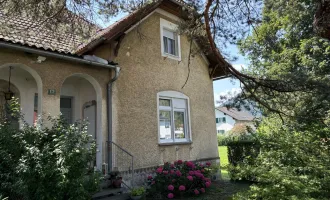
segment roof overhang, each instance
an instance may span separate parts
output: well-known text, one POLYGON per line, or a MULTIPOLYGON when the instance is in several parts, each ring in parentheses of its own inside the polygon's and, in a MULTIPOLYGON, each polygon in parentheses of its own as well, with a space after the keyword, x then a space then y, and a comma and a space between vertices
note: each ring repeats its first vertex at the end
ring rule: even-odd
MULTIPOLYGON (((120 37, 135 27, 139 22, 144 20, 148 17, 154 12, 158 9, 164 10, 172 15, 182 19, 187 19, 187 12, 183 8, 187 6, 187 4, 180 0, 161 0, 148 4, 140 9, 135 11, 102 31, 88 43, 78 49, 75 53, 79 55, 85 54, 94 49, 101 44, 106 42, 119 40, 120 37)), ((228 72, 224 69, 226 69, 225 65, 230 65, 228 62, 219 64, 216 57, 212 52, 211 49, 207 52, 203 52, 203 57, 207 59, 209 66, 210 76, 213 80, 217 80, 229 77, 228 72)), ((196 41, 199 46, 205 46, 209 41, 205 38, 201 38, 196 41)))

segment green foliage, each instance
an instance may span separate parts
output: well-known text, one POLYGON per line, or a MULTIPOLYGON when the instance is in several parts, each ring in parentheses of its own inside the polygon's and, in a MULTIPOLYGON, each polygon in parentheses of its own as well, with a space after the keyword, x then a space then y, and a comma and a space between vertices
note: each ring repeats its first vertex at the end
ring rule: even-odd
POLYGON ((190 161, 186 161, 178 160, 174 164, 166 163, 162 166, 158 167, 156 171, 156 175, 154 177, 150 176, 148 178, 148 184, 150 185, 150 189, 148 191, 150 196, 157 198, 156 196, 161 196, 171 198, 175 197, 176 198, 185 195, 193 195, 197 196, 201 194, 206 192, 208 187, 210 187, 211 183, 211 179, 209 177, 216 172, 219 168, 218 166, 214 167, 211 167, 211 163, 208 162, 204 165, 200 163, 194 163, 190 161))
POLYGON ((228 143, 228 160, 230 164, 228 168, 229 173, 232 180, 245 180, 254 181, 254 176, 249 175, 245 176, 243 176, 239 174, 240 170, 240 168, 245 167, 249 165, 253 165, 258 155, 260 150, 260 146, 258 141, 247 141, 241 140, 243 141, 233 141, 228 143))
MULTIPOLYGON (((312 26, 317 3, 311 0, 289 0, 285 1, 269 0, 264 0, 264 6, 262 14, 262 21, 259 25, 255 27, 255 31, 251 36, 240 42, 240 49, 248 58, 250 63, 247 74, 248 73, 261 83, 263 79, 269 80, 266 87, 262 87, 252 81, 246 81, 251 91, 245 90, 246 94, 239 96, 243 98, 250 97, 253 102, 257 102, 261 106, 266 105, 273 110, 277 110, 298 120, 302 123, 308 123, 324 117, 330 108, 330 103, 329 99, 330 93, 328 89, 330 85, 329 77, 330 73, 330 41, 326 39, 319 37, 315 34, 312 26)), ((267 114, 264 109, 263 114, 267 114)))
POLYGON ((132 189, 130 194, 132 195, 130 196, 142 196, 145 192, 145 188, 143 187, 137 187, 139 188, 134 188, 132 189))
POLYGON ((0 177, 1 181, 0 194, 11 199, 25 199, 29 200, 54 199, 90 199, 91 193, 96 191, 99 186, 99 175, 93 171, 93 165, 95 158, 95 144, 87 133, 87 123, 83 123, 69 126, 60 120, 50 118, 52 127, 50 128, 46 127, 42 129, 33 126, 25 125, 19 130, 12 127, 9 122, 4 122, 0 124, 0 177))
POLYGON ((253 176, 258 183, 252 186, 248 192, 236 195, 236 199, 271 199, 329 199, 330 183, 330 153, 329 149, 330 141, 330 131, 329 127, 325 127, 318 124, 311 124, 303 129, 297 130, 297 124, 291 123, 291 125, 283 125, 280 119, 273 117, 264 121, 258 131, 261 148, 260 154, 253 164, 237 168, 239 177, 253 176))
POLYGON ((239 135, 234 134, 218 135, 217 136, 218 142, 218 146, 226 146, 230 143, 245 142, 252 142, 256 141, 256 138, 254 133, 250 133, 248 134, 237 134, 239 135))
POLYGON ((226 135, 222 135, 218 134, 217 137, 218 142, 218 146, 225 146, 226 144, 226 140, 227 136, 226 135))

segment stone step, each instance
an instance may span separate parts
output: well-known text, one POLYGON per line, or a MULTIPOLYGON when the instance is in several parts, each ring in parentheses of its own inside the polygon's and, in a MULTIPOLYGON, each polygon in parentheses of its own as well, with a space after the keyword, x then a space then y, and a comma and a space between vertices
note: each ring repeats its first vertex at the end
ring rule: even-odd
POLYGON ((131 200, 130 196, 128 196, 130 195, 125 193, 123 194, 122 194, 114 196, 106 197, 99 200, 131 200))
POLYGON ((102 199, 102 200, 106 198, 111 197, 118 196, 123 194, 122 188, 106 188, 108 189, 103 189, 103 190, 93 195, 92 198, 94 200, 102 199))

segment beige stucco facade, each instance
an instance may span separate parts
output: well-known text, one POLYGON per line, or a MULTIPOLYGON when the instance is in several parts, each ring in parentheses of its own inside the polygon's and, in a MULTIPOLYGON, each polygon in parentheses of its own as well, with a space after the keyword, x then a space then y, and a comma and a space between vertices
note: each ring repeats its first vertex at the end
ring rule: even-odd
MULTIPOLYGON (((191 58, 189 79, 183 90, 182 88, 188 75, 188 58, 190 41, 185 36, 181 36, 181 61, 161 57, 160 18, 176 23, 175 19, 156 12, 133 29, 128 32, 123 40, 117 57, 114 56, 114 43, 105 44, 95 49, 93 54, 106 59, 110 58, 119 63, 121 70, 120 76, 113 86, 113 140, 134 156, 134 169, 152 167, 168 161, 173 161, 178 159, 189 160, 218 159, 218 155, 214 105, 213 88, 212 80, 209 75, 208 62, 199 54, 191 58), (157 93, 163 91, 178 91, 189 97, 190 105, 190 121, 192 142, 187 144, 160 145, 158 141, 158 134, 157 93)), ((38 92, 42 113, 53 115, 58 115, 60 111, 60 97, 62 85, 68 77, 77 76, 89 81, 95 89, 98 108, 97 122, 98 126, 97 140, 102 150, 98 160, 99 168, 102 163, 107 162, 106 146, 107 136, 107 85, 113 74, 109 69, 67 62, 57 59, 47 58, 44 62, 38 63, 36 55, 28 54, 1 49, 0 54, 0 70, 10 65, 24 70, 29 69, 33 77, 39 76, 40 80, 36 80, 38 87, 38 92), (55 95, 48 95, 49 88, 57 91, 55 95)))
POLYGON ((144 168, 158 165, 168 161, 173 161, 178 159, 189 160, 196 160, 219 157, 217 149, 217 141, 214 116, 213 84, 209 74, 207 61, 203 59, 201 55, 196 55, 191 59, 190 68, 190 75, 186 86, 182 89, 188 74, 188 63, 189 47, 190 43, 186 36, 181 36, 181 62, 161 56, 160 18, 176 23, 174 19, 165 16, 157 12, 155 12, 135 28, 128 32, 121 43, 118 56, 114 57, 109 51, 110 47, 115 45, 105 45, 94 51, 95 54, 108 60, 110 55, 121 66, 121 73, 119 78, 114 85, 114 120, 113 124, 114 130, 114 140, 123 147, 133 154, 135 158, 135 168, 144 168), (157 92, 170 90, 183 93, 190 98, 190 112, 192 144, 168 145, 159 145, 158 139, 157 92))

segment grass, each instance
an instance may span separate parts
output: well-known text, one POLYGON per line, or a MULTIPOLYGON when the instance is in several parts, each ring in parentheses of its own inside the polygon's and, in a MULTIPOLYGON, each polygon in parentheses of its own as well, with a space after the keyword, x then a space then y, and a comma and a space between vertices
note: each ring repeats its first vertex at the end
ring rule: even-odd
POLYGON ((229 163, 228 161, 227 146, 219 146, 218 148, 220 159, 220 165, 222 178, 225 180, 229 180, 230 179, 227 169, 227 167, 226 167, 229 163))

